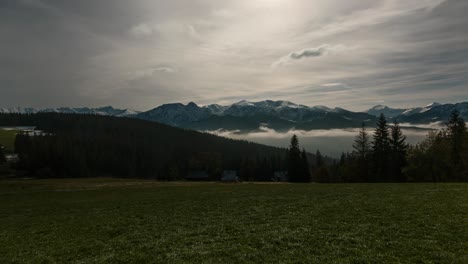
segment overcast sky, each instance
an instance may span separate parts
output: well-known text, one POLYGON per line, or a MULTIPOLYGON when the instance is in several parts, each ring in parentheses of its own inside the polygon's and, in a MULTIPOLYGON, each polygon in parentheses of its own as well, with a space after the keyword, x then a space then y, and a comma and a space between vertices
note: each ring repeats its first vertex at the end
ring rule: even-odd
POLYGON ((468 0, 184 0, 0 0, 0 107, 23 106, 43 107, 112 105, 116 107, 147 110, 164 103, 193 101, 201 105, 213 103, 227 104, 242 100, 287 100, 307 105, 339 106, 353 110, 362 110, 377 104, 385 104, 396 107, 423 105, 433 101, 445 103, 468 100, 468 0))

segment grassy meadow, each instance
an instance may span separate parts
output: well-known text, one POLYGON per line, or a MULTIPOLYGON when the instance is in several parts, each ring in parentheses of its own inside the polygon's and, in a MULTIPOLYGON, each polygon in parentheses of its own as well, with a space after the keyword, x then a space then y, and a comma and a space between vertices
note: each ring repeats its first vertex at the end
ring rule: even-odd
POLYGON ((79 180, 0 180, 0 263, 258 263, 468 263, 468 184, 268 184, 170 183, 161 183, 152 181, 105 179, 83 179, 79 180))
POLYGON ((13 151, 14 149, 14 143, 16 135, 19 131, 17 130, 8 130, 1 128, 0 129, 0 145, 4 146, 7 150, 13 151))

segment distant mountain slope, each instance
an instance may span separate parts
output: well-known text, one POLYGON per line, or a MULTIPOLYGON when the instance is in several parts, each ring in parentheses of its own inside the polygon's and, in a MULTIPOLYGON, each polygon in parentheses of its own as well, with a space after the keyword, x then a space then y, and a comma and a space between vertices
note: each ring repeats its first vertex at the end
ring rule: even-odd
POLYGON ((201 120, 209 117, 216 112, 216 110, 220 111, 220 109, 213 110, 213 108, 205 107, 201 108, 194 103, 190 103, 186 105, 179 103, 174 103, 172 104, 166 104, 152 110, 145 112, 140 113, 136 116, 137 118, 152 121, 154 121, 165 124, 178 127, 183 127, 193 122, 201 120))
POLYGON ((41 109, 37 108, 24 108, 20 107, 4 108, 0 108, 0 113, 21 113, 25 114, 44 113, 62 113, 85 114, 91 114, 112 116, 123 117, 132 116, 138 114, 139 112, 127 109, 117 109, 110 106, 95 108, 90 108, 86 107, 80 108, 65 107, 41 109))
POLYGON ((269 100, 256 102, 243 101, 228 106, 210 105, 199 107, 194 103, 190 103, 186 105, 180 104, 166 104, 149 111, 138 114, 136 118, 154 121, 174 126, 194 129, 199 130, 215 130, 219 129, 234 130, 240 130, 244 132, 252 131, 264 126, 280 131, 294 129, 315 129, 354 127, 359 127, 363 122, 369 125, 375 122, 376 117, 366 113, 358 113, 339 108, 332 109, 324 106, 317 106, 311 107, 296 104, 286 101, 273 101, 269 100))
POLYGON ((382 113, 387 117, 393 118, 391 117, 396 117, 402 114, 409 109, 405 109, 391 108, 387 106, 383 105, 377 105, 373 107, 366 111, 367 113, 375 116, 379 116, 382 113))
POLYGON ((401 115, 406 116, 408 116, 421 113, 428 111, 433 108, 441 105, 441 104, 434 102, 429 104, 424 107, 418 107, 406 109, 392 108, 389 107, 384 105, 377 105, 373 107, 366 111, 366 113, 368 113, 372 115, 378 116, 382 113, 387 117, 391 118, 395 118, 401 116, 401 115))
POLYGON ((463 119, 468 122, 468 102, 462 102, 464 103, 448 104, 432 104, 423 108, 416 112, 410 113, 404 113, 398 117, 398 121, 401 122, 411 123, 418 124, 422 124, 434 122, 447 121, 451 113, 455 110, 459 111, 463 119))

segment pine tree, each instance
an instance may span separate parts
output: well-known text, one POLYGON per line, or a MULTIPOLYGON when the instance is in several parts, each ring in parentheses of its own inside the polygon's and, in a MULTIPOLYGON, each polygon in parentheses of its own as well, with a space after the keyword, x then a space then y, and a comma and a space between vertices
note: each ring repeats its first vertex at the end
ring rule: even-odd
POLYGON ((319 168, 323 166, 324 166, 324 160, 322 155, 320 151, 318 149, 316 152, 316 161, 315 163, 317 164, 315 164, 317 168, 319 168))
POLYGON ((407 163, 406 159, 407 149, 408 151, 408 146, 405 141, 407 136, 404 136, 396 120, 394 124, 391 128, 391 136, 389 140, 390 150, 391 148, 390 163, 390 170, 391 176, 394 181, 405 181, 402 173, 402 169, 407 163))
POLYGON ((466 142, 464 142, 467 135, 466 125, 463 119, 458 111, 454 110, 451 114, 449 120, 447 124, 447 136, 450 140, 451 158, 452 164, 455 170, 455 177, 453 177, 453 180, 459 180, 464 170, 465 165, 462 156, 463 151, 464 153, 464 146, 466 142))
POLYGON ((315 164, 316 168, 314 173, 314 177, 317 182, 329 182, 329 175, 327 167, 325 166, 325 162, 323 157, 319 150, 317 150, 316 155, 316 159, 315 164))
POLYGON ((374 164, 373 165, 374 169, 375 177, 374 181, 389 181, 388 174, 388 168, 390 148, 389 139, 389 128, 384 114, 381 114, 378 120, 376 129, 375 129, 373 137, 374 139, 372 148, 374 164))
POLYGON ((370 138, 367 132, 366 131, 365 126, 363 123, 362 126, 360 130, 359 129, 359 133, 355 138, 353 146, 354 151, 353 155, 354 154, 358 159, 365 160, 367 159, 371 151, 371 147, 370 138))
POLYGON ((346 155, 343 151, 340 157, 340 161, 339 164, 340 166, 344 166, 347 160, 347 159, 346 155))
POLYGON ((301 165, 302 165, 301 158, 301 151, 299 147, 299 141, 297 136, 293 135, 291 139, 290 148, 289 146, 288 153, 288 176, 291 182, 300 182, 302 177, 301 172, 302 174, 301 165))
POLYGON ((354 182, 364 182, 369 180, 369 158, 371 151, 371 147, 370 138, 363 123, 362 126, 358 134, 355 138, 353 146, 353 154, 354 158, 353 162, 355 163, 356 172, 352 176, 350 180, 354 182))
POLYGON ((302 163, 301 165, 303 178, 302 181, 305 182, 310 182, 311 180, 310 168, 309 163, 307 158, 307 154, 304 148, 301 153, 301 159, 302 163))

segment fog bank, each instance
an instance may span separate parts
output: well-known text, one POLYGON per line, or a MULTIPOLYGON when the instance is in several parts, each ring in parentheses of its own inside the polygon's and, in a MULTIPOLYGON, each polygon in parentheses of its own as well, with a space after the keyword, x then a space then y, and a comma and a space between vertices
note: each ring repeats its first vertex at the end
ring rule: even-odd
MULTIPOLYGON (((278 132, 272 129, 265 127, 261 127, 258 131, 247 133, 242 133, 239 131, 225 131, 227 130, 205 131, 210 133, 229 138, 245 140, 268 145, 280 147, 288 147, 290 139, 294 134, 298 136, 301 147, 305 148, 309 152, 314 152, 319 149, 322 154, 337 158, 344 152, 352 151, 352 146, 354 139, 358 133, 359 128, 310 130, 310 131, 292 129, 287 132, 278 132)), ((431 129, 439 129, 440 125, 433 124, 420 126, 416 126, 405 123, 402 127, 403 134, 407 137, 407 143, 414 144, 423 140, 431 129)), ((371 137, 374 129, 368 127, 367 131, 371 137)))

